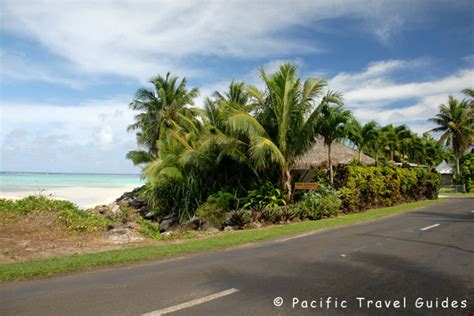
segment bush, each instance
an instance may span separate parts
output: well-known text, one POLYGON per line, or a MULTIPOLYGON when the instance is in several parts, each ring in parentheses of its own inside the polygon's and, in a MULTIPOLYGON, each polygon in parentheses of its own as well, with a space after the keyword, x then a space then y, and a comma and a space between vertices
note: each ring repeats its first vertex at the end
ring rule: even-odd
POLYGON ((286 205, 286 201, 280 189, 276 187, 270 182, 266 182, 255 189, 248 191, 247 197, 244 200, 244 204, 243 208, 251 209, 252 210, 261 211, 266 208, 278 207, 279 206, 286 205))
POLYGON ((81 210, 74 204, 68 201, 60 200, 54 200, 42 195, 36 195, 34 196, 29 196, 19 200, 15 201, 0 199, 0 213, 2 218, 12 219, 19 216, 23 216, 33 212, 54 212, 58 213, 58 220, 65 225, 68 229, 78 231, 96 231, 104 229, 110 224, 111 221, 99 215, 92 214, 81 210))
POLYGON ((474 155, 473 153, 469 153, 465 155, 461 158, 460 165, 460 176, 462 183, 465 187, 466 192, 471 192, 474 188, 474 155))
POLYGON ((153 239, 161 239, 160 231, 159 227, 151 221, 138 217, 138 222, 140 226, 140 233, 146 237, 153 239))
POLYGON ((210 195, 205 203, 198 207, 196 214, 199 218, 208 222, 213 226, 219 228, 221 227, 225 219, 227 212, 237 206, 237 199, 232 194, 222 191, 217 192, 217 193, 210 195))
POLYGON ((260 221, 270 223, 275 223, 286 222, 291 221, 297 219, 303 219, 306 217, 306 213, 304 209, 298 204, 289 204, 291 205, 279 206, 281 207, 267 208, 261 212, 260 221))
POLYGON ((231 226, 235 228, 240 229, 245 228, 243 227, 251 222, 251 216, 249 212, 249 211, 244 210, 240 209, 242 210, 235 210, 230 212, 228 217, 224 224, 227 226, 231 226))
POLYGON ((306 216, 311 219, 320 219, 324 216, 328 217, 337 214, 341 206, 340 193, 328 186, 322 185, 317 190, 305 193, 303 197, 297 204, 302 209, 306 210, 306 216))
POLYGON ((227 213, 225 209, 219 207, 215 204, 214 203, 206 202, 199 207, 196 212, 197 217, 202 220, 206 221, 213 226, 218 228, 221 227, 225 219, 227 213))
POLYGON ((73 210, 69 209, 65 209, 60 212, 59 219, 61 222, 65 224, 67 228, 72 230, 79 231, 98 231, 106 228, 111 222, 102 216, 93 214, 83 211, 76 209, 73 210))
POLYGON ((390 206, 404 202, 416 201, 423 199, 433 199, 437 198, 440 182, 440 176, 438 173, 421 168, 413 168, 403 167, 403 168, 383 166, 374 167, 352 166, 343 166, 339 165, 336 172, 337 180, 335 181, 336 187, 341 191, 342 209, 345 211, 359 211, 375 207, 390 206))
POLYGON ((221 208, 227 211, 234 209, 238 206, 237 204, 237 200, 233 194, 224 191, 220 191, 218 192, 213 194, 208 197, 207 202, 213 204, 217 207, 221 208))

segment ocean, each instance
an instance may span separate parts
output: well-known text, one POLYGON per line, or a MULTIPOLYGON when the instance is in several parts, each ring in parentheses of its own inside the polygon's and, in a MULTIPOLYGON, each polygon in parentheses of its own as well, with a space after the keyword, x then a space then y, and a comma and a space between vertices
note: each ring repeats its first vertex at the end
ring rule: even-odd
POLYGON ((6 192, 17 191, 24 191, 47 189, 54 188, 77 187, 108 187, 112 188, 117 187, 137 187, 143 185, 144 182, 139 175, 127 174, 85 174, 63 173, 44 173, 22 172, 0 172, 0 191, 6 192))

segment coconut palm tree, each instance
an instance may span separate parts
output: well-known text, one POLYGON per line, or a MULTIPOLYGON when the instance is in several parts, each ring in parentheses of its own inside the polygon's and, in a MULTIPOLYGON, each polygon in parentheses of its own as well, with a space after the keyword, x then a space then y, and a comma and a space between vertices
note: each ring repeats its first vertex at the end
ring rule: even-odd
POLYGON ((451 96, 449 96, 448 105, 442 104, 439 107, 439 113, 435 115, 436 116, 428 120, 438 125, 438 127, 433 128, 431 132, 442 132, 439 142, 452 147, 456 162, 456 175, 459 176, 460 170, 459 160, 466 149, 472 143, 474 135, 474 116, 472 110, 470 110, 470 104, 467 100, 459 101, 451 96))
POLYGON ((390 144, 389 138, 390 134, 385 131, 384 130, 385 127, 382 128, 380 127, 374 131, 374 138, 372 142, 370 143, 368 147, 371 153, 372 158, 375 160, 375 163, 378 167, 381 154, 388 146, 389 142, 390 144))
POLYGON ((193 104, 194 100, 198 95, 198 89, 194 88, 188 91, 186 87, 186 80, 184 77, 178 84, 178 77, 173 77, 169 73, 164 77, 158 75, 150 81, 154 89, 150 90, 142 88, 137 91, 134 99, 130 104, 131 109, 139 112, 135 117, 135 122, 128 127, 128 131, 136 130, 137 143, 147 149, 145 150, 132 151, 127 154, 127 158, 131 159, 135 164, 146 163, 157 157, 157 143, 162 133, 163 129, 176 126, 178 121, 186 120, 193 116, 197 110, 189 107, 188 106, 193 104))
POLYGON ((292 200, 292 179, 290 171, 296 158, 306 152, 315 141, 318 131, 319 113, 317 109, 318 101, 328 103, 340 102, 340 95, 336 93, 328 93, 324 98, 320 98, 327 83, 324 79, 309 78, 303 82, 297 75, 296 66, 289 64, 283 64, 275 73, 269 76, 261 68, 261 75, 266 89, 262 91, 253 86, 247 87, 254 115, 245 110, 235 109, 230 113, 228 121, 233 131, 239 131, 247 135, 249 140, 249 156, 258 170, 263 171, 270 171, 272 166, 278 166, 280 187, 287 192, 287 199, 292 200))
POLYGON ((462 89, 462 93, 471 98, 474 98, 474 89, 470 89, 468 88, 463 90, 462 89))
POLYGON ((362 153, 367 150, 370 143, 374 141, 377 135, 377 131, 379 127, 375 121, 370 121, 363 125, 356 119, 352 119, 348 125, 348 136, 349 140, 353 142, 357 146, 358 152, 358 162, 361 163, 362 153))
POLYGON ((331 151, 333 142, 341 139, 347 136, 348 132, 348 125, 352 118, 351 112, 343 106, 342 102, 338 102, 337 104, 333 104, 326 102, 324 98, 322 103, 317 110, 320 118, 318 132, 324 139, 324 143, 328 148, 328 160, 330 175, 330 182, 333 186, 334 180, 331 151))

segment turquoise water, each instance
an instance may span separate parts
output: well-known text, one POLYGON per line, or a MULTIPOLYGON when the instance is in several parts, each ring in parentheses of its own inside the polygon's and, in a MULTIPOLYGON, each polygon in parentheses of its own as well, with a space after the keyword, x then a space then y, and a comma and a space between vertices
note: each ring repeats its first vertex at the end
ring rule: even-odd
POLYGON ((11 189, 16 189, 21 188, 26 189, 30 188, 65 187, 77 186, 94 187, 111 187, 134 186, 139 186, 145 183, 144 182, 139 175, 127 175, 105 174, 76 174, 54 173, 27 173, 5 172, 0 172, 0 190, 8 191, 11 189))

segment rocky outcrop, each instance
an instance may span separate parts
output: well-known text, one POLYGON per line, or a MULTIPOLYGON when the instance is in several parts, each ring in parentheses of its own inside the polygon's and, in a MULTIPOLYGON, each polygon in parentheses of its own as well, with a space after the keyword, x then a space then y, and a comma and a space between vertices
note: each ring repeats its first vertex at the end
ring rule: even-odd
POLYGON ((141 196, 140 197, 140 193, 144 186, 138 187, 133 190, 129 192, 125 192, 123 195, 116 199, 115 203, 123 208, 130 208, 139 213, 143 218, 148 219, 154 219, 154 213, 150 211, 148 207, 148 203, 145 197, 141 196))

